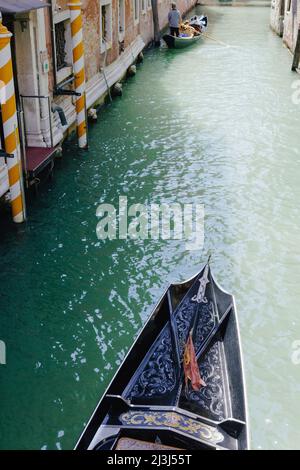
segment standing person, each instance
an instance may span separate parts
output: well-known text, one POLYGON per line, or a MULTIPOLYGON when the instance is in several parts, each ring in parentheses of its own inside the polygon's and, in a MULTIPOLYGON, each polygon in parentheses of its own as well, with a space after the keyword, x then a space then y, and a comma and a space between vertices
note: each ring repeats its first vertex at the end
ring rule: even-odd
POLYGON ((175 3, 171 3, 171 9, 168 14, 168 18, 170 30, 170 35, 179 37, 179 27, 181 20, 181 16, 180 12, 177 8, 175 3))

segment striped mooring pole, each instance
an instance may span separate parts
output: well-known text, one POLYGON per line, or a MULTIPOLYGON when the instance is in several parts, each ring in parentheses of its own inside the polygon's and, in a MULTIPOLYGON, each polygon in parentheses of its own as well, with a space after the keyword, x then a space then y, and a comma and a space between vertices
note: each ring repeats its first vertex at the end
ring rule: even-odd
POLYGON ((71 22, 72 48, 73 50, 73 66, 75 78, 75 88, 77 93, 81 94, 76 99, 77 130, 79 148, 87 148, 87 133, 86 110, 85 81, 85 72, 84 49, 83 38, 82 13, 81 9, 82 3, 77 0, 69 0, 68 6, 70 10, 71 22))
POLYGON ((22 171, 20 157, 20 143, 16 105, 14 82, 11 52, 11 39, 12 35, 2 23, 2 16, 0 12, 0 81, 4 89, 4 94, 3 101, 1 105, 3 132, 5 147, 5 151, 13 156, 12 158, 7 158, 7 162, 12 209, 13 221, 17 223, 22 223, 25 219, 25 204, 21 178, 22 178, 22 171))

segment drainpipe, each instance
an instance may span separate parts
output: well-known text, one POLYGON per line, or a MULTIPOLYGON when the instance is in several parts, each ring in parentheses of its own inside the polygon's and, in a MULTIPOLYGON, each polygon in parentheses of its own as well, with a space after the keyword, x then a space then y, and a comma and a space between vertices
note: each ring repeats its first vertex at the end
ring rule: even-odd
POLYGON ((152 10, 153 17, 154 35, 154 45, 157 47, 161 46, 160 45, 160 36, 159 21, 158 8, 158 4, 157 0, 151 0, 152 10))
POLYGON ((4 83, 5 95, 4 101, 1 106, 2 112, 3 132, 5 147, 5 151, 13 158, 8 158, 7 162, 10 190, 13 221, 17 223, 22 223, 25 219, 25 200, 22 182, 22 170, 20 158, 20 141, 17 114, 12 62, 11 49, 10 43, 12 35, 2 23, 2 16, 0 12, 0 82, 4 83))
POLYGON ((50 21, 51 41, 52 60, 53 72, 53 89, 56 90, 57 86, 56 65, 56 58, 55 37, 54 21, 53 12, 53 0, 50 0, 49 15, 50 21))
POLYGON ((83 38, 81 2, 77 0, 70 0, 68 6, 70 10, 71 22, 72 48, 73 48, 73 67, 75 78, 75 91, 81 95, 76 98, 77 127, 78 143, 80 148, 87 148, 87 133, 86 110, 85 79, 84 47, 83 42, 83 38))

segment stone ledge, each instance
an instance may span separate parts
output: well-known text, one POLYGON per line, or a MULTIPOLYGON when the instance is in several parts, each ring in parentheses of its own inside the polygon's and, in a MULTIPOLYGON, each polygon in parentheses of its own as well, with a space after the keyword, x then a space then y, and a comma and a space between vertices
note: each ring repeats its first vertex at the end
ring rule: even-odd
POLYGON ((145 44, 140 35, 138 36, 113 63, 104 68, 104 72, 98 73, 87 83, 86 90, 86 98, 87 108, 89 108, 102 98, 108 91, 108 89, 121 79, 125 75, 128 68, 136 59, 138 55, 144 48, 145 44))

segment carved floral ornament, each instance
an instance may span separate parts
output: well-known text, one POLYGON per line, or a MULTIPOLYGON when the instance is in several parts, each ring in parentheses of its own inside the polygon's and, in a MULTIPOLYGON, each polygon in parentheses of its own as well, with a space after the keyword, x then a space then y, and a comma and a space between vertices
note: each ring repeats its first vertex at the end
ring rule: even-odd
POLYGON ((174 412, 146 412, 130 411, 121 415, 120 419, 123 424, 127 426, 142 426, 157 427, 155 426, 173 428, 191 435, 199 439, 207 441, 216 444, 221 442, 224 440, 224 436, 214 427, 184 416, 174 412))

